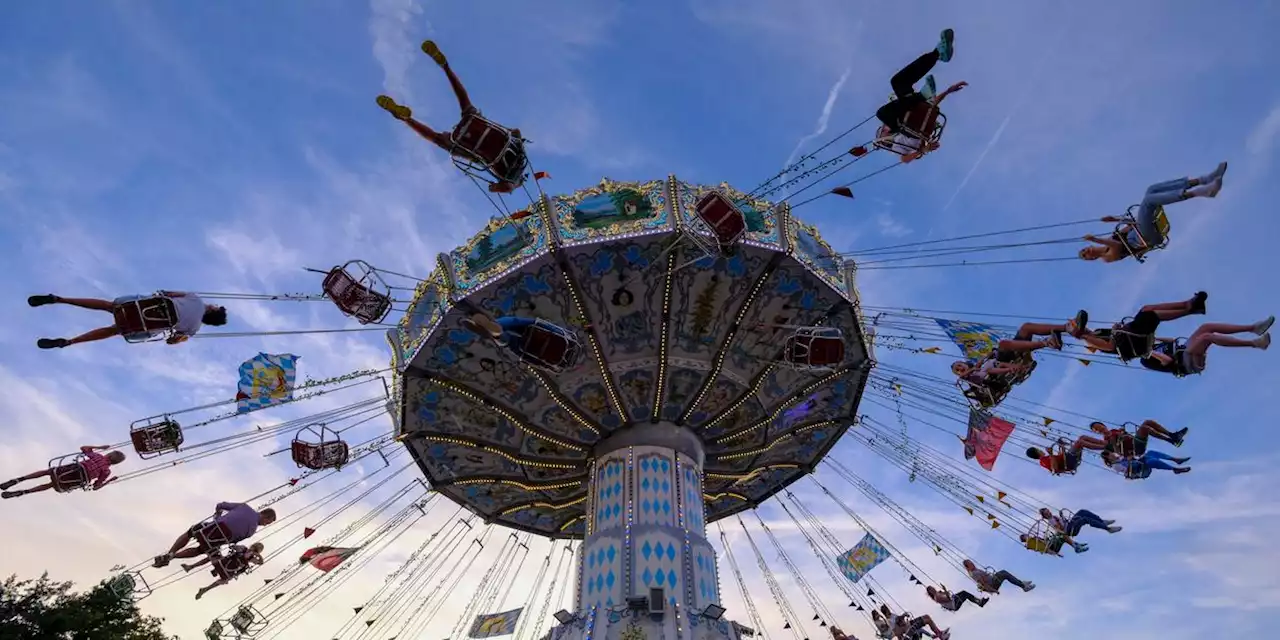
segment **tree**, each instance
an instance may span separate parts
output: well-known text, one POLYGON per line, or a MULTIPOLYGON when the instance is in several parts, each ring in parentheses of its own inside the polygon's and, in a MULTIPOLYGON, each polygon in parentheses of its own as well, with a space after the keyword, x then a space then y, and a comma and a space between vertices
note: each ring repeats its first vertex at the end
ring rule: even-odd
POLYGON ((116 595, 104 580, 85 593, 72 592, 73 582, 52 582, 46 573, 37 580, 19 580, 15 574, 0 584, 0 639, 14 640, 178 640, 162 631, 162 619, 141 614, 131 595, 116 595))

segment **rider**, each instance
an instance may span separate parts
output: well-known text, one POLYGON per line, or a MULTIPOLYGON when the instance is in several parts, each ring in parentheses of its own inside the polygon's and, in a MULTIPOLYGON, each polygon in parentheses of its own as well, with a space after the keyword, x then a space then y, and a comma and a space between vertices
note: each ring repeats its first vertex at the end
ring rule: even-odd
POLYGON ((832 626, 830 629, 831 635, 833 640, 859 640, 854 636, 846 635, 840 628, 832 626))
POLYGON ((950 368, 957 377, 974 384, 985 384, 990 376, 1017 372, 1025 369, 1027 365, 1020 362, 1027 354, 1045 347, 1061 350, 1062 346, 1061 334, 1068 333, 1074 336, 1080 336, 1088 320, 1088 313, 1082 309, 1074 319, 1063 324, 1055 325, 1040 323, 1023 323, 1012 338, 999 340, 996 349, 976 366, 964 361, 955 361, 950 368), (1036 340, 1036 336, 1045 337, 1041 340, 1036 340))
POLYGON ((1118 324, 1113 328, 1096 331, 1083 330, 1080 337, 1092 348, 1106 353, 1117 354, 1125 360, 1144 356, 1148 340, 1152 340, 1161 322, 1178 319, 1191 315, 1201 315, 1206 313, 1207 292, 1199 291, 1189 299, 1184 301, 1144 305, 1128 323, 1118 324))
POLYGON ((1110 533, 1116 533, 1122 530, 1122 527, 1115 525, 1115 521, 1104 519, 1093 512, 1086 509, 1081 509, 1075 512, 1067 520, 1056 514, 1046 507, 1042 507, 1039 511, 1040 518, 1047 522, 1053 531, 1073 537, 1079 534, 1085 526, 1106 530, 1110 533))
POLYGON ((1086 543, 1078 543, 1070 536, 1060 533, 1055 533, 1045 538, 1024 533, 1020 535, 1020 540, 1028 550, 1046 554, 1059 555, 1063 544, 1069 544, 1077 554, 1086 552, 1090 549, 1086 543))
POLYGON ((1276 319, 1273 315, 1250 325, 1237 325, 1221 323, 1206 323, 1197 328, 1187 339, 1185 346, 1179 346, 1175 341, 1161 340, 1148 356, 1139 360, 1146 369, 1182 376, 1201 373, 1205 370, 1207 351, 1211 345, 1230 347, 1250 347, 1262 350, 1268 349, 1271 342, 1270 328, 1276 319), (1257 338, 1247 340, 1233 337, 1229 334, 1247 333, 1256 334, 1257 338))
MULTIPOLYGON (((967 82, 958 82, 939 94, 935 95, 935 83, 929 72, 940 61, 949 63, 953 54, 954 30, 945 28, 941 33, 940 40, 934 49, 922 55, 895 74, 890 80, 895 97, 877 110, 876 116, 884 125, 878 130, 877 139, 888 144, 888 148, 901 156, 902 163, 911 162, 938 147, 936 142, 926 142, 903 132, 904 121, 913 110, 926 103, 939 104, 950 94, 967 87, 967 82), (914 89, 915 83, 923 79, 926 85, 925 91, 919 92, 914 89)), ((930 131, 921 131, 927 141, 930 131)))
POLYGON ((930 616, 926 614, 918 617, 912 617, 908 614, 904 613, 893 618, 893 633, 903 640, 919 640, 925 627, 929 628, 935 638, 939 640, 948 640, 950 636, 949 629, 945 630, 939 628, 930 616))
POLYGON ((1189 461, 1189 457, 1176 458, 1155 450, 1148 450, 1138 459, 1127 459, 1109 452, 1103 452, 1102 457, 1105 464, 1124 475, 1127 479, 1144 479, 1149 478, 1153 470, 1168 470, 1176 474, 1182 474, 1191 471, 1191 467, 1179 466, 1189 461))
POLYGON ((1141 455, 1146 451, 1150 436, 1172 444, 1176 447, 1180 447, 1189 428, 1183 428, 1176 432, 1170 432, 1161 425, 1153 420, 1146 420, 1140 425, 1135 433, 1130 435, 1124 427, 1109 430, 1103 422, 1095 421, 1090 424, 1090 429, 1101 436, 1105 442, 1105 450, 1123 457, 1132 457, 1141 455))
MULTIPOLYGON (((1092 235, 1083 236, 1085 240, 1096 244, 1080 249, 1079 257, 1084 260, 1101 260, 1108 263, 1124 259, 1132 254, 1140 255, 1146 252, 1148 246, 1157 244, 1164 239, 1156 223, 1156 212, 1165 205, 1197 197, 1215 198, 1222 186, 1222 180, 1228 165, 1222 161, 1214 171, 1204 176, 1193 178, 1182 178, 1151 185, 1139 206, 1135 219, 1113 233, 1110 238, 1102 238, 1092 235)), ((1124 218, 1109 216, 1101 218, 1103 222, 1127 222, 1124 218)))
POLYGON ((883 605, 878 609, 872 609, 871 615, 872 621, 876 628, 878 638, 882 640, 889 640, 894 636, 892 621, 895 617, 889 610, 887 605, 883 605))
MULTIPOLYGON (((402 121, 422 137, 432 142, 452 155, 456 150, 455 139, 459 145, 479 142, 471 139, 471 133, 459 127, 449 133, 436 131, 413 118, 411 108, 396 103, 393 99, 385 95, 379 95, 376 101, 378 105, 387 111, 397 119, 402 121)), ((463 85, 451 68, 448 61, 435 42, 428 40, 421 44, 422 51, 438 64, 446 75, 458 102, 464 123, 471 116, 480 114, 480 110, 473 105, 463 85)), ((489 191, 497 193, 511 193, 518 185, 519 177, 515 176, 494 174, 498 181, 489 185, 489 191)), ((523 140, 519 129, 512 129, 510 132, 512 144, 523 145, 523 140)), ((505 161, 503 166, 494 167, 500 174, 507 170, 518 170, 518 167, 505 166, 505 161)), ((523 155, 522 147, 516 153, 523 155)))
POLYGON ((81 446, 80 451, 83 459, 70 464, 38 471, 0 484, 1 493, 0 498, 7 499, 56 488, 53 479, 74 471, 75 466, 80 466, 80 472, 86 483, 93 481, 92 490, 96 491, 115 479, 111 474, 111 466, 123 462, 127 456, 122 451, 112 451, 104 456, 96 451, 110 449, 111 445, 101 445, 97 446, 81 446), (35 480, 46 476, 50 478, 50 482, 25 490, 11 491, 7 490, 19 483, 30 480, 35 480))
MULTIPOLYGON (((199 600, 207 591, 226 584, 247 571, 251 562, 262 566, 264 560, 261 554, 265 546, 259 542, 247 547, 236 545, 231 545, 221 557, 222 560, 238 557, 240 561, 233 563, 230 568, 219 562, 214 564, 214 569, 210 572, 219 579, 205 587, 201 588, 196 592, 195 599, 199 600)), ((193 569, 213 561, 214 557, 210 555, 190 565, 186 564, 181 565, 185 572, 189 572, 193 569)))
POLYGON ((1035 588, 1035 584, 1030 581, 1022 581, 1005 570, 1000 570, 994 573, 983 569, 979 569, 972 560, 967 559, 962 563, 966 571, 979 587, 982 592, 997 593, 1004 582, 1009 582, 1020 588, 1025 592, 1029 592, 1035 588))
POLYGON ((969 592, 963 590, 952 594, 944 587, 936 588, 932 586, 926 586, 926 592, 929 598, 942 606, 943 609, 949 611, 958 611, 965 601, 973 602, 980 607, 984 607, 990 598, 978 598, 974 596, 969 592))
POLYGON ((1066 441, 1060 438, 1055 444, 1049 446, 1047 452, 1036 447, 1029 447, 1026 451, 1027 456, 1032 459, 1038 460, 1040 465, 1054 475, 1074 473, 1081 463, 1084 449, 1099 450, 1104 450, 1106 445, 1104 441, 1087 436, 1081 436, 1068 447, 1066 441), (1059 450, 1054 451, 1055 447, 1059 450))
MULTIPOLYGON (((172 328, 173 334, 166 342, 171 345, 181 343, 199 331, 202 324, 217 326, 225 325, 227 320, 226 309, 220 306, 208 305, 195 293, 171 291, 159 291, 159 295, 171 300, 176 316, 172 328)), ((153 297, 145 295, 123 296, 112 301, 88 298, 64 298, 51 294, 30 296, 27 303, 32 307, 54 304, 65 304, 82 308, 103 311, 113 315, 117 305, 153 297)), ((62 348, 76 344, 102 340, 122 334, 122 329, 113 322, 111 326, 95 329, 71 339, 57 338, 41 338, 36 342, 40 349, 62 348)), ((127 338, 144 336, 126 335, 127 338)))
POLYGON ((209 521, 199 522, 186 531, 177 539, 168 552, 156 557, 154 561, 154 567, 165 567, 173 558, 192 558, 210 552, 223 541, 233 544, 251 537, 260 526, 267 526, 276 521, 275 509, 268 508, 258 511, 246 504, 226 502, 216 504, 214 517, 209 521), (197 544, 194 548, 185 548, 194 537, 197 544))

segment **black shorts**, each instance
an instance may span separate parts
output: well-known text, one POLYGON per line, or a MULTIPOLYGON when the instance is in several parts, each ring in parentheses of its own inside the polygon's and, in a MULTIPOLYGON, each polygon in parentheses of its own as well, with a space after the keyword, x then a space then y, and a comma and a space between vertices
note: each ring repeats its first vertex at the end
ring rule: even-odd
POLYGON ((231 535, 225 524, 218 522, 203 522, 193 525, 188 531, 189 535, 199 543, 199 548, 207 551, 212 548, 217 547, 230 542, 231 535), (207 540, 210 544, 205 544, 207 540))
POLYGON ((1143 335, 1151 335, 1156 332, 1161 321, 1158 316, 1154 311, 1146 310, 1138 312, 1131 321, 1123 326, 1123 330, 1131 333, 1143 335))
POLYGON ((1082 461, 1083 453, 1082 449, 1071 448, 1066 451, 1064 455, 1064 472, 1072 472, 1079 468, 1082 461))

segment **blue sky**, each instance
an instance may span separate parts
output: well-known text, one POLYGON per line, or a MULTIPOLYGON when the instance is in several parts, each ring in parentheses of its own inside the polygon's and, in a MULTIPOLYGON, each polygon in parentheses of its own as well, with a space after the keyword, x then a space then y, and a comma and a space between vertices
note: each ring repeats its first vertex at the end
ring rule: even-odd
MULTIPOLYGON (((34 338, 94 326, 89 311, 26 308, 31 293, 110 296, 159 288, 291 292, 319 286, 301 267, 323 267, 365 256, 387 269, 426 274, 437 253, 462 243, 490 214, 484 199, 442 156, 375 108, 374 95, 391 92, 429 123, 452 123, 456 108, 443 77, 416 48, 427 37, 438 39, 485 113, 524 130, 558 193, 613 179, 680 178, 749 188, 781 167, 800 141, 827 120, 830 134, 867 117, 888 93, 888 76, 932 44, 944 25, 957 29, 956 60, 936 70, 940 85, 967 79, 971 87, 947 101, 949 125, 940 153, 856 186, 857 200, 821 200, 796 211, 842 251, 1112 214, 1139 200, 1146 184, 1233 163, 1220 198, 1171 206, 1174 242, 1144 265, 1052 263, 997 267, 866 272, 859 281, 866 304, 1066 316, 1083 306, 1103 318, 1124 316, 1144 302, 1180 299, 1201 288, 1211 293, 1209 320, 1251 322, 1280 308, 1271 269, 1280 125, 1280 86, 1274 82, 1276 3, 1080 2, 1059 6, 991 1, 963 6, 814 0, 789 6, 763 1, 488 3, 483 13, 466 3, 322 0, 249 6, 98 3, 7 6, 0 24, 0 243, 10 276, 0 283, 4 446, 0 468, 17 474, 87 440, 119 441, 134 418, 231 396, 236 364, 260 350, 299 353, 304 373, 319 378, 387 362, 378 333, 200 341, 177 348, 112 342, 54 353, 37 352, 34 338)), ((1269 352, 1214 350, 1207 374, 1186 380, 1051 359, 1019 393, 1029 400, 1100 416, 1190 426, 1194 473, 1128 484, 1094 469, 1071 478, 1047 478, 1030 465, 1002 458, 995 475, 1057 506, 1090 508, 1127 526, 1080 557, 1037 558, 990 533, 852 442, 837 446, 836 455, 977 557, 1032 577, 1042 588, 1031 594, 1007 593, 986 609, 946 615, 887 569, 882 580, 913 611, 934 613, 961 637, 1072 637, 1183 638, 1259 634, 1280 621, 1271 537, 1280 520, 1275 406, 1265 401, 1279 381, 1269 352)), ((257 494, 289 475, 288 467, 251 452, 222 456, 95 495, 41 496, 6 502, 0 530, 11 543, 0 569, 91 582, 113 565, 153 555, 215 501, 257 494)), ((250 589, 237 583, 193 604, 186 581, 144 603, 186 638, 250 589)), ((345 326, 329 306, 243 304, 233 310, 236 331, 345 326)), ((413 547, 408 541, 339 599, 358 600, 413 547)), ((918 563, 931 556, 865 504, 866 515, 918 563)), ((861 534, 832 505, 813 501, 844 541, 861 534)), ((940 373, 946 359, 882 354, 893 364, 940 373)), ((730 617, 744 618, 728 575, 721 573, 730 617)), ((918 430, 911 433, 942 448, 949 436, 918 430)), ((755 581, 756 605, 769 610, 767 590, 755 581)))

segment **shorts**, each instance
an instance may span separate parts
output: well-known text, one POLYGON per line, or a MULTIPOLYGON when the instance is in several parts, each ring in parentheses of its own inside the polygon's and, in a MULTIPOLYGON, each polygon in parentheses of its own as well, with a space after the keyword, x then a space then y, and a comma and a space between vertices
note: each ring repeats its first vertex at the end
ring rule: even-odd
POLYGON ((199 543, 199 548, 208 551, 215 547, 232 542, 231 534, 224 523, 218 522, 202 522, 194 525, 188 530, 188 534, 199 543))
POLYGON ((1082 461, 1083 453, 1083 449, 1069 448, 1064 455, 1064 472, 1072 472, 1079 468, 1082 461))
POLYGON ((79 462, 57 466, 51 475, 51 479, 54 485, 54 490, 59 493, 72 491, 83 488, 88 483, 87 474, 82 465, 79 462))
POLYGON ((1160 323, 1158 315, 1154 311, 1146 310, 1138 312, 1131 321, 1123 326, 1123 330, 1131 333, 1143 335, 1150 335, 1156 332, 1160 323))
POLYGON ((1199 358, 1195 357, 1188 349, 1183 348, 1177 352, 1177 356, 1176 361, 1182 371, 1183 375, 1188 375, 1201 373, 1205 367, 1205 354, 1201 354, 1199 358))

